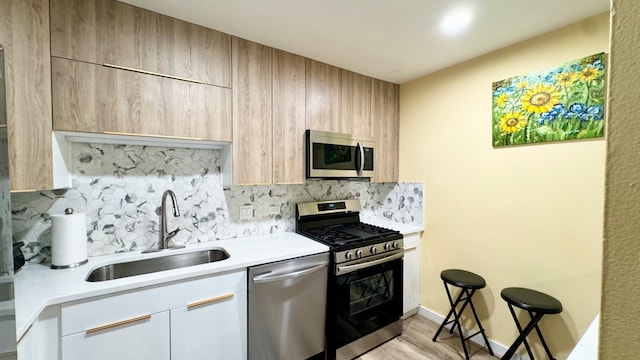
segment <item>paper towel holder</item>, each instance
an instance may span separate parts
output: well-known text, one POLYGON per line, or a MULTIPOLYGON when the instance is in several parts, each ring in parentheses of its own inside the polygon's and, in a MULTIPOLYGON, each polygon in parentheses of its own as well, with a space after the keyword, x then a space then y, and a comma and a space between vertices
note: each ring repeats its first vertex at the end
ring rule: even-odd
MULTIPOLYGON (((85 264, 88 263, 88 258, 86 258, 82 260, 81 261, 69 264, 61 265, 54 265, 53 262, 50 266, 51 269, 67 269, 77 267, 85 264)), ((71 208, 66 208, 64 211, 64 215, 70 215, 74 214, 74 210, 71 208)))

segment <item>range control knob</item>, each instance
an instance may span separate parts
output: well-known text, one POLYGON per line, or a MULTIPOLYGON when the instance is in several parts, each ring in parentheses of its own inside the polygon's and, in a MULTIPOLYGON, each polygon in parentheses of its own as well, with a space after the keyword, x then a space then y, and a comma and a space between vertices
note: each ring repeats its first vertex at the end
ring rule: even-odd
POLYGON ((377 249, 376 246, 371 246, 370 250, 371 254, 375 254, 377 253, 377 249))
POLYGON ((390 243, 385 243, 384 246, 384 250, 387 250, 388 251, 392 249, 392 244, 390 243))
POLYGON ((345 253, 345 257, 348 261, 349 260, 353 259, 353 254, 351 252, 347 252, 345 253))
POLYGON ((399 245, 396 241, 393 241, 392 245, 394 249, 398 249, 399 245))
POLYGON ((363 254, 362 252, 363 251, 359 249, 357 250, 356 250, 355 254, 356 258, 361 258, 363 254))

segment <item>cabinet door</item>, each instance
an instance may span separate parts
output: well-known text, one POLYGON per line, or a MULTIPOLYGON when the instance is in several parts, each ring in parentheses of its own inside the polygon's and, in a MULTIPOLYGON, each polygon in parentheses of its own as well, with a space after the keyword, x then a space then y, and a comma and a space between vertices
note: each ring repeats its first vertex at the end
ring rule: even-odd
POLYGON ((272 87, 273 109, 272 115, 273 133, 273 184, 303 184, 305 180, 304 158, 305 152, 304 134, 305 130, 305 59, 300 56, 278 50, 272 48, 272 76, 273 82, 272 87))
POLYGON ((231 87, 230 69, 231 65, 230 49, 231 40, 229 35, 210 29, 113 0, 51 0, 51 12, 52 34, 51 39, 52 55, 65 58, 100 64, 109 64, 183 78, 214 85, 226 87, 231 87))
POLYGON ((110 68, 98 65, 59 58, 53 58, 53 126, 54 130, 86 132, 113 133, 224 141, 231 141, 231 108, 230 89, 161 77, 140 73, 110 68))
POLYGON ((342 77, 341 122, 342 120, 341 132, 358 136, 359 135, 373 137, 373 130, 371 114, 371 78, 343 69, 342 72, 342 77))
POLYGON ((6 90, 6 107, 8 139, 8 148, 11 190, 24 190, 49 189, 53 187, 52 145, 51 124, 51 68, 50 61, 49 4, 48 0, 2 0, 0 4, 0 43, 4 48, 4 79, 6 90))
POLYGON ((376 152, 374 158, 374 166, 375 174, 371 182, 397 182, 399 177, 398 163, 399 159, 399 87, 398 85, 374 79, 372 82, 372 115, 374 130, 376 152))
POLYGON ((272 184, 272 107, 271 48, 257 43, 233 37, 233 44, 233 138, 233 181, 235 185, 272 184))
POLYGON ((306 61, 306 127, 313 130, 317 130, 333 132, 339 132, 343 131, 343 123, 341 117, 341 73, 342 69, 327 64, 308 59, 306 61))
POLYGON ((32 329, 28 329, 21 339, 17 343, 17 360, 33 360, 40 359, 37 355, 36 349, 38 348, 35 339, 35 337, 32 332, 32 329))
POLYGON ((171 360, 196 360, 217 359, 242 360, 247 358, 247 291, 219 296, 209 300, 204 300, 191 306, 186 306, 171 310, 171 360))
POLYGON ((420 303, 421 281, 421 269, 420 246, 420 233, 412 234, 404 236, 405 250, 403 262, 403 314, 406 314, 417 309, 420 303))
POLYGON ((67 360, 84 360, 88 359, 95 360, 170 360, 169 311, 152 314, 149 318, 126 323, 116 324, 112 327, 94 331, 90 330, 62 337, 62 359, 67 360))

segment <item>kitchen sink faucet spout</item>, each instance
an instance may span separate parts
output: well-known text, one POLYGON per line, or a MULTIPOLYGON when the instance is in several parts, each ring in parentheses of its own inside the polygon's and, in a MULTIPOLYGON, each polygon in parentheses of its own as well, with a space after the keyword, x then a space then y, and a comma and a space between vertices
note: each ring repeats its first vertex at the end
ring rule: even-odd
POLYGON ((175 249, 186 247, 183 245, 169 247, 168 244, 171 239, 182 229, 179 227, 169 232, 167 230, 167 212, 166 201, 168 196, 171 198, 173 214, 174 217, 179 217, 180 214, 175 193, 171 190, 167 190, 163 193, 161 202, 160 225, 158 247, 157 249, 151 248, 142 252, 144 253, 160 251, 167 249, 175 249))

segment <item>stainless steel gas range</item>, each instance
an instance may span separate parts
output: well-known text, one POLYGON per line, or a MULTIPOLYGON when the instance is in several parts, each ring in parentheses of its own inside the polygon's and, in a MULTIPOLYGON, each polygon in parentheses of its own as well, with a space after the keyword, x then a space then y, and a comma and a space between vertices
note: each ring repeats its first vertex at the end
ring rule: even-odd
POLYGON ((400 334, 402 330, 402 282, 403 235, 396 231, 367 224, 360 221, 360 212, 361 208, 359 200, 337 200, 332 201, 301 203, 297 204, 296 228, 298 233, 325 244, 331 248, 331 260, 327 294, 326 336, 327 340, 327 358, 341 360, 354 358, 382 343, 400 334))

